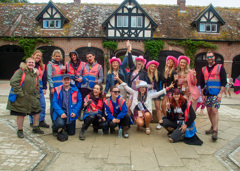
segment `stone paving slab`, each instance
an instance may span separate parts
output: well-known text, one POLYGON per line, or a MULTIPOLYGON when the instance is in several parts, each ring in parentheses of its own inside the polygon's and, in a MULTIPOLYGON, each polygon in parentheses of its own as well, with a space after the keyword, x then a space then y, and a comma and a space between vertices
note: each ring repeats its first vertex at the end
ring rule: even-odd
POLYGON ((130 158, 130 153, 129 149, 126 148, 125 150, 124 146, 120 147, 121 146, 117 146, 117 148, 110 148, 108 159, 107 163, 108 162, 109 163, 122 164, 120 163, 125 164, 129 164, 131 163, 130 158))
POLYGON ((91 152, 90 150, 89 158, 108 158, 109 151, 109 147, 92 147, 91 152))
POLYGON ((196 152, 194 148, 193 147, 195 146, 190 146, 182 142, 174 144, 174 148, 178 155, 180 159, 186 158, 190 159, 189 158, 193 159, 194 158, 199 158, 199 156, 196 152))

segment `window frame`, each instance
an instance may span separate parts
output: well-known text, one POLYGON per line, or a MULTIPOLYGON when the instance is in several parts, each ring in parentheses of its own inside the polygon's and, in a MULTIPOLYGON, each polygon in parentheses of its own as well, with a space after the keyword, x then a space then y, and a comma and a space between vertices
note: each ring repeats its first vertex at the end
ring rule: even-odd
POLYGON ((143 16, 131 16, 131 27, 134 28, 142 28, 143 26, 143 16), (137 25, 139 24, 139 20, 137 19, 141 18, 141 26, 137 25), (133 23, 133 18, 135 18, 135 25, 133 25, 134 21, 133 23))
POLYGON ((128 17, 127 15, 118 15, 117 18, 117 27, 128 27, 128 17), (119 21, 121 21, 121 25, 119 25, 119 21), (127 25, 123 25, 126 24, 127 24, 127 25))
POLYGON ((218 24, 216 23, 202 22, 199 23, 198 32, 205 33, 218 33, 218 24), (204 25, 204 30, 201 30, 201 26, 204 25), (214 32, 213 29, 213 25, 214 25, 216 29, 214 32), (210 29, 208 31, 207 28, 209 25, 210 29))

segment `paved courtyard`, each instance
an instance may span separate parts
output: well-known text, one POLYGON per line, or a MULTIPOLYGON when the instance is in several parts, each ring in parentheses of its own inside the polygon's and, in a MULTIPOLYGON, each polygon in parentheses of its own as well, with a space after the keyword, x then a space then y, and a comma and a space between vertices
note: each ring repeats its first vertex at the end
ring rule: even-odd
MULTIPOLYGON (((0 169, 3 170, 97 170, 101 171, 112 170, 126 171, 135 170, 206 170, 240 170, 240 164, 240 96, 235 95, 231 98, 224 98, 219 113, 220 117, 219 126, 219 138, 217 142, 211 142, 211 136, 204 134, 204 131, 209 128, 210 124, 207 116, 198 114, 196 120, 197 134, 204 143, 202 146, 195 146, 187 145, 182 142, 172 144, 168 142, 167 131, 162 128, 161 130, 155 130, 157 123, 151 123, 151 134, 146 136, 144 127, 139 131, 136 130, 136 126, 132 126, 129 132, 130 137, 128 139, 118 138, 116 134, 103 135, 101 131, 97 134, 93 133, 92 126, 87 130, 85 141, 80 141, 78 137, 79 130, 82 123, 77 120, 77 132, 75 136, 70 136, 68 141, 64 142, 59 142, 51 133, 51 129, 43 128, 45 135, 33 135, 29 126, 27 116, 25 119, 24 128, 25 138, 21 139, 17 138, 15 117, 9 115, 9 111, 6 110, 6 96, 8 93, 8 82, 0 82, 0 145, 0 169)), ((46 120, 50 124, 50 117, 47 113, 46 120)), ((49 105, 46 110, 49 111, 49 105)), ((47 98, 47 104, 49 103, 47 98)))

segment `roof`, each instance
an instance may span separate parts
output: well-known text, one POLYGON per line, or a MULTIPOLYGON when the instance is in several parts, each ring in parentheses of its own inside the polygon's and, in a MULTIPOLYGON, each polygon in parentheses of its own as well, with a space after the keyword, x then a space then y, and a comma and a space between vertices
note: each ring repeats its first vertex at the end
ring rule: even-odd
MULTIPOLYGON (((120 5, 108 4, 81 4, 77 6, 72 3, 65 4, 57 4, 58 8, 65 16, 70 21, 65 24, 63 28, 59 30, 45 30, 41 29, 41 23, 35 20, 35 19, 41 12, 47 4, 0 4, 0 23, 2 23, 0 29, 0 36, 14 36, 37 37, 101 37, 106 37, 105 31, 102 26, 104 22, 120 5)), ((219 15, 223 18, 226 24, 220 27, 220 33, 208 34, 202 33, 198 33, 196 28, 191 24, 206 7, 196 6, 186 6, 186 13, 180 13, 178 5, 140 5, 156 23, 158 25, 153 34, 153 38, 180 39, 216 40, 233 41, 240 41, 240 8, 215 8, 219 15)))

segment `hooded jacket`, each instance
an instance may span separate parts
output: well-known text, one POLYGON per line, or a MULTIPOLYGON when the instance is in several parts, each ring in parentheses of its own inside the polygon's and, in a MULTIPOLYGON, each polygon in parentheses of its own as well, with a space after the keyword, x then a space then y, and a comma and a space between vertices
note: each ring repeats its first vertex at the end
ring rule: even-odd
POLYGON ((29 71, 25 63, 22 62, 20 65, 20 69, 17 70, 13 75, 10 81, 10 84, 13 89, 14 92, 17 96, 15 102, 10 102, 8 99, 7 109, 17 112, 29 114, 33 112, 37 112, 41 111, 40 103, 39 98, 40 100, 40 96, 39 89, 40 91, 39 85, 38 70, 34 68, 33 71, 29 71), (21 79, 23 72, 25 73, 25 78, 23 86, 20 85, 21 79), (36 82, 36 78, 37 76, 37 80, 36 82))

